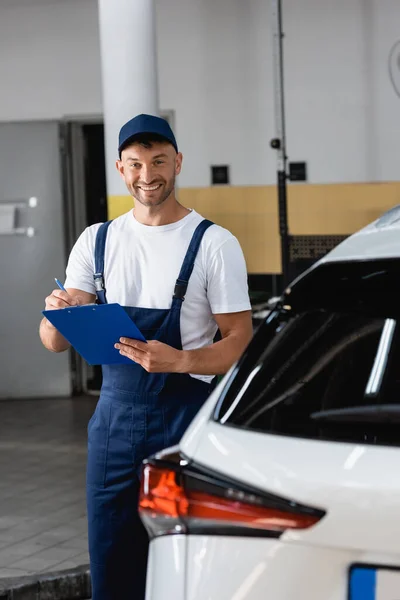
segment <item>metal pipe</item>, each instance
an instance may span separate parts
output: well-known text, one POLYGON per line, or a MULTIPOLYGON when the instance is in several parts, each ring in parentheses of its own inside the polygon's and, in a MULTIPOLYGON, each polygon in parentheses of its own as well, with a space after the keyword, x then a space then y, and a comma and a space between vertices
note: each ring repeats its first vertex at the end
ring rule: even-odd
POLYGON ((287 206, 287 166, 286 143, 285 116, 284 87, 283 33, 282 28, 282 5, 281 0, 271 0, 271 16, 273 39, 274 75, 275 108, 276 138, 271 141, 271 147, 277 150, 277 185, 278 199, 279 231, 281 243, 281 260, 283 280, 284 287, 288 284, 290 260, 290 237, 288 229, 287 206))

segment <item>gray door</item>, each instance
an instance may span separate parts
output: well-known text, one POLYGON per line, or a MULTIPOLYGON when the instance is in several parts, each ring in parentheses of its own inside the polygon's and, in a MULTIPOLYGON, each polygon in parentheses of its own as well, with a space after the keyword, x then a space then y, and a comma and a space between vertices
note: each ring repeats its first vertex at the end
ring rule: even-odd
POLYGON ((63 396, 71 394, 71 382, 69 362, 69 353, 53 354, 44 349, 37 334, 45 297, 55 287, 54 276, 64 281, 65 271, 64 229, 58 123, 38 123, 0 123, 0 398, 63 396), (13 235, 6 232, 10 226, 10 210, 3 205, 16 205, 14 227, 21 232, 13 235), (37 198, 37 207, 33 208, 26 205, 29 198, 37 198), (30 237, 21 233, 28 228, 34 228, 34 235, 30 237))

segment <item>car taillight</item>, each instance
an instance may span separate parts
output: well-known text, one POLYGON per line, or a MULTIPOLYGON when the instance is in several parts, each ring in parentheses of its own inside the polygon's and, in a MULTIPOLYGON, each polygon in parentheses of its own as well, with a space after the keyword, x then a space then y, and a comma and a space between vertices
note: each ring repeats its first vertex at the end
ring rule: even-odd
POLYGON ((324 511, 299 504, 258 490, 254 490, 245 485, 226 479, 215 473, 190 465, 174 453, 151 459, 145 462, 142 475, 139 508, 141 518, 152 537, 172 533, 179 533, 225 535, 242 535, 278 537, 287 529, 306 529, 316 524, 324 515, 324 511))

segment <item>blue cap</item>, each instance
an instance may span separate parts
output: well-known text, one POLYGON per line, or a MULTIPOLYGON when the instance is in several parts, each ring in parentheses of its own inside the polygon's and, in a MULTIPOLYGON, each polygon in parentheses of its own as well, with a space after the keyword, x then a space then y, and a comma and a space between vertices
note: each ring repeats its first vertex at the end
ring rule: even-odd
POLYGON ((146 114, 142 114, 135 117, 123 125, 119 133, 119 141, 118 150, 120 154, 122 150, 129 142, 133 141, 136 136, 144 134, 155 134, 162 137, 174 147, 177 153, 178 149, 174 134, 167 121, 162 118, 146 114))

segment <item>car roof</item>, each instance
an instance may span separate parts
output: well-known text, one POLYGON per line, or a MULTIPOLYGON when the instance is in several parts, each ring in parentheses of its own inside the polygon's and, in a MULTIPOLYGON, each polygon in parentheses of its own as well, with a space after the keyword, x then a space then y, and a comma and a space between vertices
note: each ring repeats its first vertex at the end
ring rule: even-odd
POLYGON ((343 241, 317 263, 320 264, 331 262, 370 260, 386 258, 400 258, 400 204, 388 211, 378 219, 343 241))

